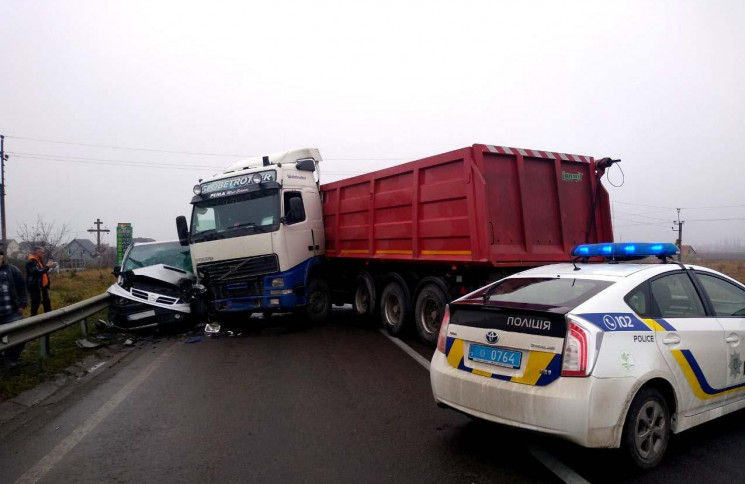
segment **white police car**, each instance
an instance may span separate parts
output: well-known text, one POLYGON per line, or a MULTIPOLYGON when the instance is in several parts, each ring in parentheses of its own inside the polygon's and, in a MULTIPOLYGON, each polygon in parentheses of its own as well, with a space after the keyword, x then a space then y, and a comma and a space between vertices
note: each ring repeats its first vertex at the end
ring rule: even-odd
POLYGON ((625 447, 634 464, 649 469, 660 463, 671 435, 745 407, 745 285, 711 269, 668 261, 678 250, 673 244, 592 244, 575 247, 571 255, 581 258, 604 256, 611 262, 595 263, 576 262, 535 268, 498 281, 451 303, 445 314, 430 372, 433 395, 438 404, 491 421, 556 435, 587 447, 625 447), (658 255, 665 264, 616 263, 625 256, 658 255))

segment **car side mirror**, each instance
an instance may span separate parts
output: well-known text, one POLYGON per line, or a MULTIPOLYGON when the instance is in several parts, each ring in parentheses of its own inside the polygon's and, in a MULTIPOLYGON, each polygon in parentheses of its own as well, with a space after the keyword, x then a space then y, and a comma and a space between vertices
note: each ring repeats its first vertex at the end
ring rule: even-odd
POLYGON ((121 274, 121 266, 115 266, 112 273, 114 276, 119 277, 121 274))
POLYGON ((179 241, 181 246, 188 246, 189 244, 188 227, 187 222, 185 216, 178 216, 176 219, 176 224, 179 241))

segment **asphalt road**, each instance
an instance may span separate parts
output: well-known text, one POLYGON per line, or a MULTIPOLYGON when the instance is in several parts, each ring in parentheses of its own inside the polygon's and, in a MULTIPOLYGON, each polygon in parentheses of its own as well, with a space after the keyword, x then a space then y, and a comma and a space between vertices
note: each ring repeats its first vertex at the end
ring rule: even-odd
MULTIPOLYGON (((377 330, 353 323, 349 312, 335 311, 333 319, 320 327, 302 328, 290 317, 274 317, 267 321, 252 319, 256 327, 238 337, 207 338, 191 344, 185 336, 138 342, 117 364, 101 370, 100 375, 67 394, 51 398, 0 431, 0 482, 367 482, 561 482, 536 456, 548 455, 590 482, 664 482, 739 481, 745 470, 740 454, 745 441, 745 413, 741 412, 675 437, 661 467, 647 474, 636 473, 623 463, 618 452, 583 449, 565 442, 478 421, 434 405, 426 369, 377 330)), ((411 334, 401 338, 428 359, 433 351, 416 343, 411 334)))

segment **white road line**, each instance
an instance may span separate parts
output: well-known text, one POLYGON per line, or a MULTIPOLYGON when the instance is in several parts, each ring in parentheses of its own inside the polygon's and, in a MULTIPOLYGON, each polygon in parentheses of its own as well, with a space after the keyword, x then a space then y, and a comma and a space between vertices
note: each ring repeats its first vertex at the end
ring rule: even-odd
POLYGON ((540 448, 535 446, 530 446, 530 454, 540 462, 564 482, 568 484, 590 484, 588 481, 575 472, 549 453, 540 448))
MULTIPOLYGON (((539 447, 532 446, 529 448, 531 455, 558 477, 567 484, 591 484, 587 480, 582 477, 553 456, 539 447)), ((382 334, 416 361, 429 371, 430 365, 429 361, 399 339, 390 335, 385 330, 379 329, 382 334)))
POLYGON ((387 338, 400 348, 426 369, 429 371, 430 366, 430 362, 399 339, 388 334, 384 329, 380 329, 380 332, 387 338))
POLYGON ((37 482, 41 479, 110 414, 144 381, 164 362, 176 348, 175 342, 120 390, 96 412, 72 432, 51 451, 18 479, 15 484, 32 484, 37 482))

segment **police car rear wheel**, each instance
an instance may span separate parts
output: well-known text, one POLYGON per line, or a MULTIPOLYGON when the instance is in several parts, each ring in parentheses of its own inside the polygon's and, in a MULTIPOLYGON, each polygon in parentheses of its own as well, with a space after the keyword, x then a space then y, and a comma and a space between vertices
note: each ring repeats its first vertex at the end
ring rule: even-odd
POLYGON ((666 401, 659 391, 653 388, 644 388, 635 398, 629 410, 624 427, 623 441, 630 460, 638 467, 644 469, 650 469, 659 464, 663 457, 669 442, 670 430, 670 417, 666 401))

